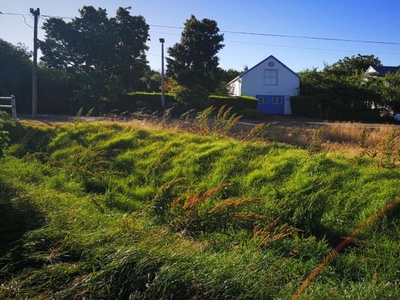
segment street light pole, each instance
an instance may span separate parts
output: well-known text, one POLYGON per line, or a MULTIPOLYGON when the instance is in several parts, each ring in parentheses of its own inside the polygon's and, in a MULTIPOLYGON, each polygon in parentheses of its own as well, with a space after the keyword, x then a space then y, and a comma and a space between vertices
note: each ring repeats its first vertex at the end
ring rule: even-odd
POLYGON ((161 44, 161 106, 163 110, 165 107, 165 92, 164 73, 164 44, 165 40, 164 38, 160 38, 159 40, 161 44))

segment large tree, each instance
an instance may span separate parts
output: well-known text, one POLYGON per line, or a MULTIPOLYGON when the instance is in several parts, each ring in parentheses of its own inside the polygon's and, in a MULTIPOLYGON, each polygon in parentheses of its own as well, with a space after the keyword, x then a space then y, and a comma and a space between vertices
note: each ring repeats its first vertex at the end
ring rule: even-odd
POLYGON ((31 105, 32 76, 32 63, 30 60, 31 55, 24 46, 20 45, 15 46, 1 39, 0 40, 0 96, 6 96, 15 95, 17 100, 18 111, 30 112, 31 105))
POLYGON ((196 89, 200 87, 208 92, 214 92, 220 82, 219 77, 221 74, 218 67, 219 63, 218 53, 224 46, 222 43, 224 39, 223 34, 219 34, 219 29, 216 21, 209 19, 198 20, 193 14, 184 24, 184 29, 181 36, 180 42, 168 49, 167 68, 167 74, 180 85, 189 89, 196 89))
POLYGON ((382 104, 389 108, 390 112, 399 113, 400 111, 400 71, 394 73, 389 73, 382 77, 369 78, 369 80, 378 80, 380 93, 382 101, 382 104))
POLYGON ((359 55, 358 56, 346 57, 338 61, 331 65, 326 65, 322 71, 318 71, 317 69, 307 70, 300 72, 301 80, 301 85, 300 89, 301 95, 308 96, 318 96, 321 116, 338 119, 363 119, 376 117, 378 112, 375 108, 379 106, 381 101, 378 91, 365 82, 364 73, 369 66, 374 65, 381 65, 380 60, 373 55, 359 55))
POLYGON ((345 57, 339 60, 331 65, 326 65, 324 69, 325 72, 328 72, 336 76, 351 76, 357 73, 363 73, 367 70, 369 66, 381 66, 382 64, 379 58, 378 58, 373 55, 364 55, 358 54, 357 56, 345 57))
POLYGON ((142 84, 140 80, 146 70, 147 62, 145 52, 148 48, 146 43, 149 38, 149 27, 142 16, 131 16, 129 11, 130 7, 126 8, 119 7, 114 18, 108 18, 106 10, 101 8, 96 9, 91 6, 84 6, 80 11, 80 17, 74 18, 70 23, 58 18, 51 18, 44 23, 43 27, 46 32, 46 39, 39 44, 43 54, 42 59, 46 66, 58 69, 64 69, 71 73, 76 84, 76 90, 84 102, 91 102, 90 106, 100 99, 112 99, 115 94, 138 89, 142 84))

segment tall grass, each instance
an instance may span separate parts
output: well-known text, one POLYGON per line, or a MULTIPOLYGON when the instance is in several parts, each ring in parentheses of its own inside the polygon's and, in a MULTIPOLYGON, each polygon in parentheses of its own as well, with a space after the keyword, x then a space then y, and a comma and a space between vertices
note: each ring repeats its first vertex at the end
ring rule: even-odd
MULTIPOLYGON (((356 236, 321 268, 317 278, 299 293, 299 298, 366 299, 372 295, 382 298, 400 298, 398 274, 399 236, 398 207, 393 205, 390 211, 378 212, 388 203, 399 197, 400 169, 379 166, 384 154, 390 152, 392 163, 397 151, 397 135, 389 130, 374 142, 378 152, 375 157, 362 151, 369 146, 376 132, 354 132, 354 143, 361 151, 349 152, 332 146, 334 135, 326 126, 314 142, 321 147, 310 155, 309 149, 316 129, 311 129, 304 146, 285 144, 274 141, 274 135, 281 131, 278 124, 270 125, 263 134, 254 134, 256 141, 233 132, 239 124, 231 114, 223 110, 202 120, 187 119, 186 132, 165 115, 165 122, 150 123, 81 122, 54 127, 34 125, 22 125, 39 134, 43 139, 31 139, 29 145, 21 146, 22 136, 10 135, 15 143, 1 160, 0 185, 0 225, 3 245, 0 251, 0 298, 11 299, 69 299, 77 298, 110 299, 288 299, 295 295, 305 278, 348 236, 373 216, 378 216, 373 224, 358 231, 356 236), (12 216, 21 216, 21 222, 10 222, 12 216), (232 134, 239 139, 224 137, 232 134), (328 138, 331 150, 327 151, 328 138)), ((344 133, 335 128, 335 144, 344 133)))

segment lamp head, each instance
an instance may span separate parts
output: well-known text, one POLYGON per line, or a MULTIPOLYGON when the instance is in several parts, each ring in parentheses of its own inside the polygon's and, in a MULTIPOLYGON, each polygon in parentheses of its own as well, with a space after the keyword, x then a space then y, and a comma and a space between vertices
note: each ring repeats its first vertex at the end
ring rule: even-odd
POLYGON ((165 41, 165 39, 163 38, 161 38, 159 39, 160 43, 164 43, 165 41))

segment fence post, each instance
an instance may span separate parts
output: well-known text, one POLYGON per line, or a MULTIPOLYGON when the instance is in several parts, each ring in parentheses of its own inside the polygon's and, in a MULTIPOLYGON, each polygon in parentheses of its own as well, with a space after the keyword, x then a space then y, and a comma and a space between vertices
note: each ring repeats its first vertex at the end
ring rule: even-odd
POLYGON ((13 95, 9 96, 11 97, 1 97, 0 95, 0 100, 9 100, 10 102, 10 104, 0 104, 0 108, 11 108, 11 114, 12 118, 16 121, 18 121, 17 117, 16 104, 16 97, 13 95))
POLYGON ((13 95, 11 95, 11 106, 12 118, 16 121, 17 121, 17 117, 16 104, 16 97, 13 95))

